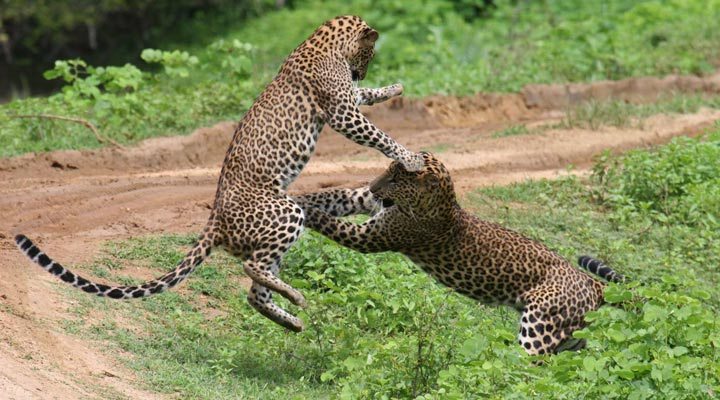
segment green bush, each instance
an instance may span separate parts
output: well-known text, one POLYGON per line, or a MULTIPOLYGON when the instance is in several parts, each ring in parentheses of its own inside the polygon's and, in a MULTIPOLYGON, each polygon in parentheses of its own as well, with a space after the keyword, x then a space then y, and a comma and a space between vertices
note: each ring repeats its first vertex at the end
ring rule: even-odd
POLYGON ((631 219, 639 215, 649 217, 663 222, 671 220, 675 223, 692 224, 706 224, 710 226, 718 227, 719 212, 718 179, 720 173, 720 132, 716 132, 697 139, 683 137, 675 138, 667 145, 661 147, 654 151, 638 150, 632 151, 620 158, 604 157, 596 167, 593 176, 599 187, 598 196, 602 202, 617 211, 620 218, 631 219))
POLYGON ((525 358, 516 356, 499 346, 491 349, 492 335, 481 335, 466 342, 459 351, 463 353, 469 348, 485 349, 439 373, 438 388, 432 393, 438 397, 456 399, 480 396, 496 398, 543 398, 564 399, 587 398, 646 399, 655 398, 690 399, 711 397, 720 385, 720 359, 716 350, 720 342, 720 323, 706 303, 710 296, 706 291, 680 285, 678 278, 666 277, 661 284, 629 289, 611 286, 605 295, 609 299, 615 298, 614 304, 623 298, 622 308, 607 306, 587 316, 592 325, 584 330, 576 332, 575 336, 588 340, 588 349, 578 353, 566 352, 546 359, 543 365, 534 368, 529 366, 525 358))
MULTIPOLYGON (((198 13, 196 20, 178 27, 179 31, 191 31, 192 41, 175 51, 147 50, 140 56, 149 63, 161 63, 162 70, 145 76, 136 89, 112 93, 119 99, 105 96, 100 105, 83 102, 59 105, 53 100, 39 98, 16 101, 0 106, 0 158, 32 151, 93 147, 99 145, 84 127, 55 121, 8 118, 13 114, 56 114, 87 119, 96 125, 103 134, 121 143, 132 143, 147 137, 184 134, 195 128, 225 119, 238 120, 275 72, 285 57, 323 21, 340 14, 359 14, 380 31, 376 58, 371 65, 365 86, 379 86, 401 81, 407 97, 423 96, 435 93, 465 95, 483 91, 517 91, 529 83, 585 81, 673 73, 700 73, 712 70, 711 62, 720 56, 720 31, 715 28, 720 16, 720 0, 660 1, 615 0, 607 2, 591 2, 576 0, 534 2, 499 0, 487 9, 464 1, 424 0, 415 2, 356 0, 350 2, 305 0, 293 2, 294 9, 285 8, 239 24, 230 23, 228 16, 198 13)), ((166 46, 178 47, 177 37, 169 35, 166 46)), ((108 73, 115 68, 124 75, 131 67, 105 67, 108 73)), ((103 90, 102 83, 84 82, 103 90)), ((266 7, 265 2, 241 5, 266 7)), ((69 86, 78 86, 86 76, 81 77, 69 86)))
POLYGON ((134 62, 139 61, 136 55, 142 48, 162 43, 164 47, 174 43, 204 43, 208 36, 221 34, 227 27, 273 9, 277 2, 269 0, 105 0, 45 1, 3 0, 0 9, 0 46, 3 50, 0 60, 0 70, 8 74, 7 80, 0 81, 0 97, 13 94, 11 88, 27 96, 28 91, 46 92, 53 87, 34 78, 56 61, 50 57, 80 57, 97 64, 134 62))
MULTIPOLYGON (((305 333, 290 336, 247 306, 243 292, 232 282, 241 271, 232 259, 216 253, 187 283, 189 290, 168 293, 137 303, 103 302, 108 306, 124 310, 126 317, 146 322, 133 330, 96 321, 89 328, 137 356, 127 361, 157 390, 179 392, 185 397, 218 399, 260 395, 269 398, 382 398, 461 399, 468 398, 565 399, 588 398, 705 398, 720 389, 720 331, 718 287, 696 270, 697 261, 669 249, 667 255, 650 259, 647 255, 664 248, 662 244, 620 248, 614 256, 641 262, 629 285, 610 285, 605 298, 610 304, 587 316, 592 325, 574 335, 589 342, 586 350, 536 358, 528 357, 516 343, 517 313, 509 309, 482 306, 437 284, 401 256, 388 254, 364 255, 344 249, 314 233, 303 238, 284 259, 284 278, 304 292, 311 305, 299 314, 307 324, 305 333), (208 309, 218 308, 220 315, 208 319, 208 309)), ((172 247, 189 244, 192 238, 170 238, 159 240, 132 240, 110 251, 111 258, 145 260, 162 271, 183 255, 172 247)), ((605 217, 558 204, 559 214, 545 216, 526 210, 516 214, 554 232, 558 227, 545 225, 550 219, 569 227, 568 218, 591 219, 595 228, 588 234, 599 248, 605 240, 615 241, 601 221, 605 217)), ((544 194, 543 204, 551 203, 559 190, 572 197, 582 196, 584 189, 578 182, 558 185, 529 183, 502 194, 519 201, 518 189, 544 194)), ((79 293, 88 309, 96 309, 98 300, 79 293)), ((560 236, 575 236, 584 228, 578 225, 573 231, 560 231, 560 236)), ((551 246, 558 243, 550 236, 540 233, 551 246)), ((276 299, 284 308, 288 302, 276 299)), ((512 219, 511 226, 523 223, 512 219)), ((618 266, 625 273, 628 266, 618 266)))
POLYGON ((251 78, 252 64, 250 55, 254 47, 236 40, 227 45, 219 41, 207 50, 222 56, 222 63, 219 69, 207 75, 208 81, 196 84, 195 76, 204 69, 196 56, 183 51, 144 50, 141 55, 148 64, 158 64, 163 68, 157 72, 144 72, 129 63, 121 67, 94 67, 81 60, 56 61, 54 68, 45 72, 44 76, 49 79, 61 79, 66 83, 60 92, 43 99, 37 98, 11 102, 0 107, 5 113, 0 112, 0 158, 27 152, 96 147, 101 145, 85 126, 36 117, 41 114, 82 118, 96 125, 101 134, 120 143, 131 143, 153 136, 164 136, 185 133, 196 127, 213 123, 218 119, 238 119, 252 104, 258 85, 251 78), (37 116, 34 118, 19 118, 15 116, 37 116))

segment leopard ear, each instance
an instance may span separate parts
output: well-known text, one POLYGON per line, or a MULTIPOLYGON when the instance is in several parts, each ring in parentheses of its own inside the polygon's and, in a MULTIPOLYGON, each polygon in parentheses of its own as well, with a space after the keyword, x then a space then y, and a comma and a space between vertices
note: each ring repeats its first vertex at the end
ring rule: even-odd
POLYGON ((433 175, 429 174, 424 174, 420 179, 420 184, 422 189, 426 191, 430 191, 435 189, 440 186, 440 182, 439 178, 433 175))
POLYGON ((379 35, 377 31, 369 27, 364 29, 360 37, 362 41, 363 40, 373 43, 378 39, 379 35))

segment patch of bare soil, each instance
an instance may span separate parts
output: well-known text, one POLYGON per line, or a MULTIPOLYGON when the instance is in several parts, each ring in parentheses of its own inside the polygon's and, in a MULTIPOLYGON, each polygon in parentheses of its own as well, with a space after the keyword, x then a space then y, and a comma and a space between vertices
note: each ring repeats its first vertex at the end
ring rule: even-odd
MULTIPOLYGON (((199 232, 208 217, 220 166, 235 123, 223 122, 187 136, 151 139, 129 148, 53 152, 0 160, 0 352, 0 399, 35 399, 106 398, 110 393, 118 397, 151 399, 167 397, 139 388, 138 378, 103 350, 103 344, 78 338, 64 331, 63 321, 72 314, 73 302, 53 289, 56 279, 29 264, 12 243, 13 234, 21 232, 31 235, 52 256, 68 265, 91 261, 106 240, 174 232, 199 232)), ((548 129, 539 134, 493 138, 492 133, 516 124, 548 125, 562 117, 565 108, 590 99, 618 98, 643 103, 677 91, 720 93, 720 74, 707 77, 634 78, 622 81, 566 85, 530 85, 518 94, 480 94, 464 98, 435 96, 419 100, 398 99, 363 110, 372 121, 413 150, 425 149, 435 152, 451 170, 460 193, 485 185, 512 183, 530 178, 552 178, 566 173, 566 167, 571 163, 582 174, 597 154, 607 148, 617 152, 665 142, 677 135, 697 135, 720 118, 719 111, 704 109, 690 115, 657 115, 642 121, 642 128, 548 129)), ((332 187, 361 185, 380 173, 390 162, 376 151, 361 147, 329 130, 322 134, 316 154, 291 190, 297 193, 332 187)))

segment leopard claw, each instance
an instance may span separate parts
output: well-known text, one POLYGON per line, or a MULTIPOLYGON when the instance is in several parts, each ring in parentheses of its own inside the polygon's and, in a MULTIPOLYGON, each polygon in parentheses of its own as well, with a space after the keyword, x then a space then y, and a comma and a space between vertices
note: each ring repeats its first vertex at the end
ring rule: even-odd
POLYGON ((397 83, 390 86, 390 96, 393 97, 399 96, 403 94, 404 89, 403 85, 401 83, 397 83))
POLYGON ((307 306, 307 302, 304 297, 300 292, 296 291, 295 291, 289 299, 293 304, 297 306, 302 308, 306 308, 307 306))
POLYGON ((297 303, 297 306, 303 309, 307 308, 308 305, 306 300, 303 297, 300 302, 297 303))

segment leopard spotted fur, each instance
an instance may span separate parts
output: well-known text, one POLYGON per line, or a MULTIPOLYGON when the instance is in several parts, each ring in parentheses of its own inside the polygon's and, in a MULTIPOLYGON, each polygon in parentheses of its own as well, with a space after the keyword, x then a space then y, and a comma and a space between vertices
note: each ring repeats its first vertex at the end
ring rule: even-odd
MULTIPOLYGON (((606 284, 575 268, 566 260, 542 244, 494 223, 481 220, 461 208, 457 202, 449 172, 439 160, 429 153, 423 153, 426 167, 416 172, 408 171, 398 163, 393 163, 385 173, 367 187, 356 189, 337 189, 296 197, 296 202, 306 210, 306 226, 316 230, 340 244, 361 252, 395 251, 404 254, 441 283, 464 295, 484 303, 508 305, 521 312, 518 341, 529 354, 545 354, 582 348, 585 342, 572 338, 572 332, 585 326, 584 316, 589 311, 597 309, 603 302, 603 292, 606 284), (362 224, 351 223, 337 217, 361 213, 374 215, 362 224)), ((622 281, 623 277, 597 260, 585 256, 579 258, 580 266, 608 281, 622 281)))
POLYGON ((255 309, 273 321, 293 331, 302 331, 303 322, 271 301, 273 290, 300 307, 306 304, 303 295, 278 277, 282 256, 299 237, 304 225, 304 211, 286 194, 286 190, 300 173, 313 153, 322 128, 326 124, 358 144, 371 147, 400 162, 411 170, 417 170, 423 166, 423 158, 401 146, 367 120, 358 109, 358 104, 372 104, 401 94, 403 86, 395 85, 378 89, 357 89, 353 81, 364 79, 368 65, 374 55, 374 46, 379 34, 358 16, 341 16, 326 22, 292 52, 281 67, 277 75, 257 99, 237 126, 222 166, 214 204, 207 224, 197 243, 175 269, 156 279, 140 285, 126 286, 111 286, 92 282, 71 272, 42 252, 24 235, 16 235, 16 244, 33 261, 62 280, 86 292, 117 299, 146 297, 173 287, 185 279, 210 253, 213 248, 222 247, 243 261, 245 273, 254 281, 247 299, 255 309))

